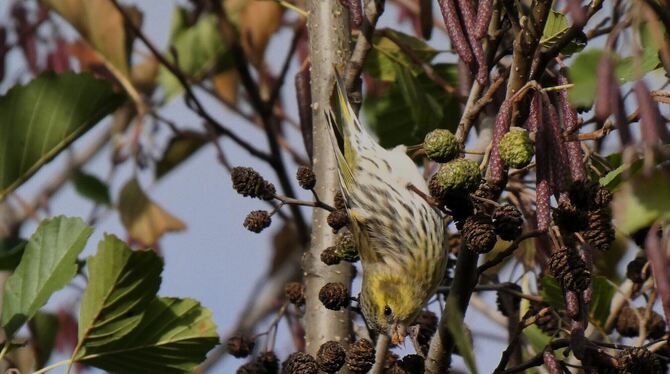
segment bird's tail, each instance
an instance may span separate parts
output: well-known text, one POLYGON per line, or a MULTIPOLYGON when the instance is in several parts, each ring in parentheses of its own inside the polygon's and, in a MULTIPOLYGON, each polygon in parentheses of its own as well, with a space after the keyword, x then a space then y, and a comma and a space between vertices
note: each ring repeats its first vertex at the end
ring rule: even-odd
POLYGON ((331 142, 337 158, 338 167, 341 183, 345 193, 353 186, 354 180, 352 170, 357 154, 356 144, 360 143, 365 134, 363 129, 351 105, 348 100, 343 82, 339 74, 335 70, 336 84, 336 98, 331 108, 325 113, 329 124, 331 142), (338 141, 338 134, 341 138, 342 142, 342 150, 338 141))

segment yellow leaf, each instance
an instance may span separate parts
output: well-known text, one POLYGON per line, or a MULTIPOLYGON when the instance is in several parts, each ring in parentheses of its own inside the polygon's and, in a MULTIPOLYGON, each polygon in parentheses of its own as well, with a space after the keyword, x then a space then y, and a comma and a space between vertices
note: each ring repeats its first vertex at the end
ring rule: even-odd
POLYGON ((149 56, 141 61, 133 65, 131 72, 131 80, 134 86, 140 91, 146 93, 151 93, 155 87, 159 69, 159 62, 154 56, 149 56))
POLYGON ((236 70, 229 70, 218 74, 213 77, 213 87, 218 96, 224 100, 231 103, 235 103, 237 101, 238 83, 238 76, 236 70))
POLYGON ((126 45, 126 33, 122 16, 109 0, 42 0, 43 3, 57 12, 78 31, 88 44, 100 54, 123 75, 128 76, 128 65, 126 45))
POLYGON ((283 7, 278 2, 270 1, 249 1, 246 6, 242 11, 240 17, 240 32, 242 45, 251 62, 257 66, 261 64, 263 60, 264 53, 271 36, 280 28, 283 11, 283 7))
POLYGON ((133 178, 127 182, 121 191, 118 208, 122 223, 128 232, 130 237, 146 245, 151 245, 157 242, 161 236, 168 232, 185 230, 186 226, 183 222, 166 211, 150 199, 142 189, 137 179, 133 178))

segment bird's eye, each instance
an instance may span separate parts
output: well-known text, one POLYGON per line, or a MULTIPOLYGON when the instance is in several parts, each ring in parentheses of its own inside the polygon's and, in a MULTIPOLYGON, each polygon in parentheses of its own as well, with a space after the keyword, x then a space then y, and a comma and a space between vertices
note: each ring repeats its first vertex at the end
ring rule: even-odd
POLYGON ((391 308, 388 305, 384 307, 384 315, 388 317, 389 316, 393 313, 392 312, 391 308))

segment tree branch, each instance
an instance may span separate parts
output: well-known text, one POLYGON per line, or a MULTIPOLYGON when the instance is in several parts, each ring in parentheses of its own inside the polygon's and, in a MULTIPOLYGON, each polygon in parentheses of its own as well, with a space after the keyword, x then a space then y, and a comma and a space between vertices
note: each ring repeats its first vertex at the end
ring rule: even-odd
POLYGON ((355 89, 357 79, 359 79, 363 68, 363 64, 367 55, 372 47, 372 41, 377 22, 384 10, 385 0, 365 0, 365 17, 361 26, 361 31, 358 37, 345 71, 345 86, 348 94, 351 94, 355 89))
MULTIPOLYGON (((334 84, 334 68, 344 69, 349 53, 350 34, 346 9, 341 6, 340 0, 307 0, 306 7, 309 15, 308 20, 309 50, 311 58, 311 87, 313 127, 313 169, 318 181, 315 191, 321 200, 328 202, 333 201, 339 181, 335 172, 336 163, 324 110, 329 107, 334 84)), ((313 212, 311 247, 303 258, 303 263, 306 303, 305 307, 306 351, 314 356, 322 344, 330 340, 336 340, 347 346, 352 333, 351 319, 347 309, 335 311, 325 309, 318 296, 320 290, 327 282, 340 282, 349 286, 352 276, 352 267, 349 263, 329 266, 320 261, 320 253, 335 242, 335 235, 326 223, 328 211, 318 209, 313 212)))

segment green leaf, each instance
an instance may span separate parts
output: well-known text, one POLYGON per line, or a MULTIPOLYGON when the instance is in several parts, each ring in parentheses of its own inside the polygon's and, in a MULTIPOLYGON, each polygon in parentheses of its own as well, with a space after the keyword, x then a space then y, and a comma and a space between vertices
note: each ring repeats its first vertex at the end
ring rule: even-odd
POLYGON ((131 374, 136 373, 156 374, 167 373, 190 373, 205 359, 207 352, 219 343, 219 337, 209 309, 202 307, 197 301, 190 299, 164 298, 156 298, 148 307, 138 325, 131 333, 120 339, 111 339, 109 344, 87 348, 76 357, 76 361, 95 366, 107 371, 131 374))
MULTIPOLYGON (((549 13, 540 42, 541 46, 545 48, 550 48, 557 44, 560 39, 567 33, 570 27, 567 17, 561 13, 553 10, 549 13)), ((582 38, 576 38, 561 50, 561 53, 568 56, 583 49, 586 44, 586 37, 582 38)))
POLYGON ((71 218, 61 216, 44 220, 30 238, 20 263, 13 274, 9 278, 5 284, 2 314, 2 323, 8 336, 11 336, 47 302, 52 293, 64 287, 75 276, 77 269, 77 256, 83 250, 86 243, 93 230, 79 218, 71 218))
MULTIPOLYGON (((227 50, 223 42, 218 26, 216 15, 201 16, 195 24, 189 25, 192 13, 188 8, 176 7, 173 13, 169 45, 176 50, 179 68, 189 77, 198 80, 204 76, 207 71, 215 67, 227 50)), ((158 79, 164 88, 166 97, 168 100, 181 93, 183 89, 176 77, 164 67, 161 66, 158 79)))
POLYGON ((63 73, 65 74, 44 73, 24 86, 16 86, 0 97, 0 174, 0 201, 9 192, 16 188, 48 161, 97 122, 121 104, 123 96, 115 93, 112 85, 109 81, 99 80, 88 74, 63 73))
MULTIPOLYGON (((457 99, 424 74, 415 76, 407 69, 395 64, 398 78, 384 93, 376 97, 371 95, 366 98, 363 108, 367 124, 377 135, 382 146, 388 148, 401 144, 412 145, 422 143, 426 134, 437 128, 445 128, 454 131, 458 124, 456 119, 460 117, 460 107, 457 99)), ((433 66, 434 70, 447 81, 456 84, 457 78, 457 67, 453 64, 438 64, 433 66)))
MULTIPOLYGON (((569 99, 574 106, 590 108, 592 106, 597 93, 597 76, 596 71, 601 58, 605 52, 600 49, 590 49, 577 55, 568 72, 570 80, 576 85, 569 90, 569 99)), ((615 71, 615 75, 621 84, 638 79, 638 72, 643 76, 647 73, 659 67, 661 63, 659 57, 659 49, 651 41, 647 41, 639 61, 633 57, 620 58, 614 54, 613 57, 616 61, 615 71)))
POLYGON ((540 293, 544 302, 548 304, 556 310, 565 309, 565 304, 563 291, 560 285, 557 280, 553 277, 548 275, 544 275, 541 279, 541 288, 540 293))
POLYGON ((625 234, 629 235, 644 227, 648 226, 657 220, 665 220, 670 219, 670 185, 670 180, 666 172, 662 170, 657 170, 649 177, 639 174, 622 184, 619 190, 614 193, 613 210, 616 227, 625 234))
POLYGON ((77 171, 72 177, 72 181, 77 192, 84 197, 96 203, 106 205, 111 205, 111 201, 109 187, 97 177, 93 175, 85 173, 81 171, 77 171))
POLYGON ((638 79, 638 70, 641 77, 658 68, 661 64, 659 56, 659 48, 648 47, 643 50, 638 63, 634 57, 627 57, 620 60, 615 70, 615 74, 621 84, 638 79))
POLYGON ((373 77, 385 81, 395 81, 397 76, 397 71, 394 65, 400 65, 410 70, 415 75, 421 71, 420 67, 415 67, 412 61, 393 40, 383 34, 389 34, 403 45, 410 49, 419 60, 424 63, 428 63, 439 53, 422 40, 406 34, 387 28, 376 31, 373 37, 373 47, 370 51, 364 63, 364 71, 368 73, 373 77))
POLYGON ((536 352, 542 351, 551 341, 551 337, 543 332, 543 331, 534 324, 527 327, 523 330, 523 334, 528 338, 531 345, 536 352))
POLYGON ((468 337, 468 334, 465 328, 464 317, 460 311, 456 298, 448 298, 446 307, 449 312, 446 315, 447 321, 447 327, 451 335, 454 339, 455 345, 463 358, 467 367, 471 373, 477 374, 478 372, 473 352, 472 345, 468 337))
POLYGON ((590 108, 593 104, 596 93, 597 83, 596 71, 599 63, 604 52, 599 49, 590 49, 577 55, 568 72, 570 81, 576 85, 569 90, 569 101, 576 107, 583 107, 590 108))
POLYGON ((610 313, 611 302, 616 290, 605 277, 597 276, 592 278, 592 299, 589 308, 589 315, 592 322, 595 321, 600 327, 604 326, 610 313))
POLYGON ((183 134, 179 134, 170 139, 169 143, 156 167, 155 175, 157 179, 161 178, 173 169, 188 159, 200 149, 203 145, 207 143, 202 134, 193 132, 186 132, 183 134))
POLYGON ((18 265, 24 252, 27 241, 21 239, 13 238, 11 239, 0 239, 0 270, 7 271, 13 271, 18 265))
MULTIPOLYGON (((596 167, 600 173, 605 173, 607 174, 599 179, 599 184, 611 191, 616 191, 620 185, 624 180, 624 175, 633 176, 637 175, 644 165, 644 161, 639 154, 635 154, 630 161, 630 165, 624 165, 622 152, 616 152, 605 157, 606 164, 607 168, 601 166, 600 162, 592 162, 594 167, 596 167)), ((661 145, 660 152, 670 152, 670 145, 661 145)), ((661 159, 657 161, 659 165, 666 160, 661 159)), ((596 161, 599 159, 593 158, 596 161)))
POLYGON ((154 251, 132 251, 126 243, 112 235, 107 235, 99 242, 97 255, 88 258, 89 281, 81 302, 79 322, 78 347, 88 348, 104 345, 121 338, 129 333, 140 323, 145 309, 154 298, 161 282, 162 261, 154 251))
POLYGON ((33 343, 35 347, 37 363, 36 367, 43 367, 48 362, 56 343, 56 340, 60 326, 58 316, 51 313, 38 312, 29 322, 29 326, 33 343))
MULTIPOLYGON (((615 73, 619 80, 623 83, 638 79, 638 72, 642 77, 648 73, 662 66, 659 53, 662 46, 663 40, 657 40, 652 33, 648 24, 644 23, 640 27, 639 33, 640 37, 640 42, 642 49, 642 53, 639 60, 632 56, 624 58, 619 62, 615 73)), ((663 25, 659 23, 659 26, 663 29, 663 25)), ((665 30, 660 31, 665 35, 665 30)))

